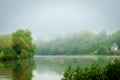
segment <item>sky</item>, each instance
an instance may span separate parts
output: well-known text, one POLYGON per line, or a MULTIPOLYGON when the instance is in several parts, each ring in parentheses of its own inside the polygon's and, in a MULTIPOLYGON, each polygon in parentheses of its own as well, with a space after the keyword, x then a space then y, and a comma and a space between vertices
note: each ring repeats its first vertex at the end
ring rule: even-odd
POLYGON ((32 31, 33 35, 37 37, 44 36, 53 36, 70 33, 73 32, 78 32, 85 29, 88 29, 95 32, 100 32, 101 30, 105 30, 110 33, 120 29, 120 0, 0 0, 0 34, 5 34, 16 31, 19 28, 28 28, 32 31))

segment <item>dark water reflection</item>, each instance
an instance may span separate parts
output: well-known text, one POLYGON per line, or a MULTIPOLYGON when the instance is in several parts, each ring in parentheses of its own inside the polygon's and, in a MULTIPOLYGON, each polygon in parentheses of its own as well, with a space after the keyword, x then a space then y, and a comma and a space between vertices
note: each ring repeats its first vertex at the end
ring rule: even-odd
POLYGON ((104 66, 106 64, 110 61, 112 61, 116 58, 120 58, 119 56, 35 56, 34 59, 30 59, 14 61, 2 63, 1 61, 0 66, 0 80, 60 80, 64 71, 68 65, 76 66, 77 65, 81 65, 82 67, 89 66, 92 64, 99 64, 100 66, 104 66))
POLYGON ((0 80, 32 80, 33 74, 33 70, 37 67, 35 65, 35 61, 32 59, 28 59, 24 60, 12 61, 1 63, 0 64, 0 80))

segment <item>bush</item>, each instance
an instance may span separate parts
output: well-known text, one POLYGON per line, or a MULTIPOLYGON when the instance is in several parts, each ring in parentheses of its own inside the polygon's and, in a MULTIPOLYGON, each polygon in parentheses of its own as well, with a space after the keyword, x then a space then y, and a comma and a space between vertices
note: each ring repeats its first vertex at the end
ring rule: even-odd
POLYGON ((109 80, 120 80, 120 60, 116 59, 115 58, 114 62, 108 63, 105 67, 104 72, 106 76, 106 79, 109 80))
POLYGON ((63 76, 65 76, 61 79, 64 80, 120 80, 120 60, 116 59, 113 63, 111 62, 109 62, 106 66, 102 67, 101 67, 98 65, 93 64, 91 67, 87 67, 83 68, 79 66, 78 66, 74 68, 70 66, 66 69, 63 76))

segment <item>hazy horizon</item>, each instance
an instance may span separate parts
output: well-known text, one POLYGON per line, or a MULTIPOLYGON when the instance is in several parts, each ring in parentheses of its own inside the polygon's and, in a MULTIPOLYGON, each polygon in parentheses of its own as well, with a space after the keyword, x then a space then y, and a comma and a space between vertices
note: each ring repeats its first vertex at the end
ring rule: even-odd
POLYGON ((75 32, 79 32, 79 31, 87 29, 96 33, 97 32, 101 32, 99 31, 105 30, 109 33, 113 32, 117 30, 120 30, 120 18, 119 13, 120 15, 120 1, 118 0, 94 0, 51 0, 9 0, 0 0, 0 34, 5 34, 16 31, 19 28, 29 28, 32 32, 34 34, 32 35, 37 37, 42 36, 48 37, 53 36, 75 32))

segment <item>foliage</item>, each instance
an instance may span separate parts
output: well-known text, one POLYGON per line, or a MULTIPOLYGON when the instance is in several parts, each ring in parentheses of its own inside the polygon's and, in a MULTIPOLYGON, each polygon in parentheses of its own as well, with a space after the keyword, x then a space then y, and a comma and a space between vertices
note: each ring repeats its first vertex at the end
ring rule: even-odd
POLYGON ((25 42, 23 38, 19 38, 15 40, 13 44, 13 48, 18 55, 20 54, 23 49, 29 49, 29 47, 27 43, 25 42))
POLYGON ((17 31, 11 34, 7 35, 0 35, 0 54, 3 50, 3 55, 2 59, 5 60, 20 59, 33 57, 35 50, 35 46, 32 41, 32 36, 31 38, 32 34, 31 31, 27 29, 23 30, 25 29, 18 29, 17 31))
POLYGON ((53 39, 40 39, 35 42, 36 46, 36 54, 39 55, 80 55, 78 54, 83 55, 114 55, 112 54, 117 55, 119 55, 120 53, 120 51, 115 52, 114 50, 112 53, 111 49, 111 45, 112 47, 113 43, 116 43, 119 47, 120 49, 120 35, 119 37, 120 31, 117 31, 113 33, 108 35, 106 31, 102 31, 98 34, 96 34, 88 30, 85 30, 77 33, 72 33, 64 36, 60 36, 53 39))
POLYGON ((9 34, 10 35, 5 34, 7 35, 0 35, 0 52, 2 52, 4 48, 9 47, 10 47, 12 43, 11 42, 11 36, 13 35, 9 34))
POLYGON ((120 60, 116 59, 115 61, 114 59, 114 62, 107 64, 104 70, 106 70, 104 72, 106 76, 107 79, 110 80, 116 80, 114 79, 119 80, 120 78, 120 60))
POLYGON ((16 45, 16 41, 18 45, 22 43, 22 45, 20 45, 22 49, 23 45, 25 49, 29 51, 28 52, 32 53, 31 54, 32 57, 33 55, 33 54, 35 51, 35 46, 32 42, 32 36, 31 38, 32 34, 31 31, 27 29, 23 30, 24 29, 20 29, 18 30, 14 33, 13 34, 12 39, 13 43, 14 41, 13 48, 15 43, 16 45))
POLYGON ((64 77, 63 76, 62 80, 119 80, 120 79, 119 74, 120 76, 120 60, 116 59, 115 59, 113 63, 111 62, 109 62, 106 66, 102 67, 98 66, 100 65, 95 65, 95 64, 90 67, 87 67, 83 68, 79 66, 78 66, 74 68, 70 66, 66 69, 63 75, 64 77))
POLYGON ((5 48, 3 51, 4 55, 3 53, 3 59, 6 60, 10 60, 17 59, 18 58, 16 53, 15 52, 12 48, 5 48))

